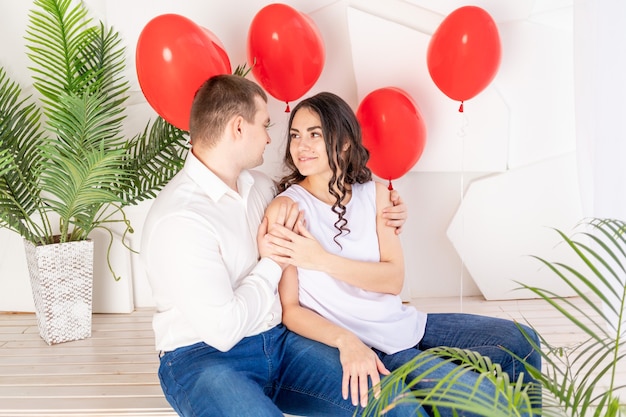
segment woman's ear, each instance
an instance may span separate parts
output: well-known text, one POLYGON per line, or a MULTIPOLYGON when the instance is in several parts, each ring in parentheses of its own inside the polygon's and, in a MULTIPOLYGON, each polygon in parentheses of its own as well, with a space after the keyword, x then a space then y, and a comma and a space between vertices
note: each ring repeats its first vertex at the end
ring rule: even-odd
POLYGON ((342 145, 341 150, 340 152, 339 152, 334 156, 337 163, 340 160, 345 162, 345 161, 347 157, 347 152, 350 148, 350 144, 351 143, 347 142, 342 145))

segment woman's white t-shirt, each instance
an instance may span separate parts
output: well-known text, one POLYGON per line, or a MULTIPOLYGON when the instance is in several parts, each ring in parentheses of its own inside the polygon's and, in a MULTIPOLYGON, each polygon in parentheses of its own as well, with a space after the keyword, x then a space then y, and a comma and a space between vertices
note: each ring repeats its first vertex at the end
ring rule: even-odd
MULTIPOLYGON (((415 346, 423 337, 427 316, 413 307, 403 304, 400 296, 367 291, 334 278, 323 272, 298 268, 300 304, 316 312, 336 324, 352 331, 367 345, 389 354, 415 346)), ((347 203, 345 217, 348 221, 349 234, 344 233, 335 240, 340 243, 341 247, 333 240, 338 231, 333 224, 339 219, 329 205, 319 200, 299 185, 293 185, 279 195, 287 197, 299 204, 299 208, 304 211, 307 226, 310 232, 327 251, 350 259, 373 262, 380 262, 380 256, 376 226, 376 187, 374 181, 363 184, 352 184, 352 199, 347 203)))

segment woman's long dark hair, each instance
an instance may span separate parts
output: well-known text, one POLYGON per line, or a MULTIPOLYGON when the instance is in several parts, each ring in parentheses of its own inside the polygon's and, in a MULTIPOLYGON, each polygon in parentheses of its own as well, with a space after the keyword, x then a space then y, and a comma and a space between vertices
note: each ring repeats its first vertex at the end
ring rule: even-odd
POLYGON ((284 160, 284 164, 288 174, 279 181, 278 188, 280 193, 290 186, 301 182, 305 177, 298 172, 290 153, 291 136, 290 132, 294 116, 300 109, 308 108, 319 116, 327 154, 330 167, 333 174, 328 184, 328 191, 336 198, 331 209, 339 216, 334 225, 338 232, 334 239, 338 245, 337 239, 344 231, 348 234, 350 230, 347 226, 347 221, 344 217, 346 209, 343 203, 344 197, 351 191, 346 188, 346 184, 363 183, 371 180, 372 176, 371 170, 366 166, 369 159, 369 151, 363 146, 360 126, 355 114, 348 104, 341 97, 329 92, 322 92, 298 103, 291 111, 288 127, 288 136, 284 160), (347 143, 348 148, 344 151, 347 143))

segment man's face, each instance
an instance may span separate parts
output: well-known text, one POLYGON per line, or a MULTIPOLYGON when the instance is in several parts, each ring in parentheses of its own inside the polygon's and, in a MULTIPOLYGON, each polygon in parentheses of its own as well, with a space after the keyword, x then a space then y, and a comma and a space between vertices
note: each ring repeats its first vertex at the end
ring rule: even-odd
POLYGON ((262 98, 257 96, 255 99, 256 107, 256 111, 253 123, 246 122, 246 149, 247 161, 246 168, 253 168, 262 164, 263 160, 263 155, 266 145, 270 143, 271 139, 268 133, 268 129, 270 124, 270 119, 267 104, 262 98))

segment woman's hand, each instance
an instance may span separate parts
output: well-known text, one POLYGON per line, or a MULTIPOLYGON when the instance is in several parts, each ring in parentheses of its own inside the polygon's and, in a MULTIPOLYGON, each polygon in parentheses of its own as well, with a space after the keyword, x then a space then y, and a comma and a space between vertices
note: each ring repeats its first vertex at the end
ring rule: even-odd
POLYGON ((368 379, 370 379, 374 388, 374 395, 377 399, 380 393, 380 374, 387 375, 389 373, 374 351, 361 342, 356 336, 349 334, 338 343, 338 347, 340 354, 340 361, 343 369, 342 390, 342 395, 344 399, 348 399, 349 394, 353 405, 360 405, 366 408, 368 401, 368 379))
POLYGON ((287 266, 286 259, 281 256, 283 252, 281 248, 290 243, 283 238, 276 236, 272 239, 268 233, 276 227, 279 227, 289 231, 293 230, 297 225, 303 223, 303 213, 299 209, 297 203, 281 203, 277 211, 276 219, 270 224, 268 218, 264 217, 257 231, 257 242, 260 258, 266 257, 271 258, 279 264, 283 270, 287 266))
POLYGON ((330 255, 315 238, 310 233, 306 228, 303 220, 299 218, 292 230, 278 223, 269 226, 270 233, 265 237, 273 247, 273 253, 271 258, 278 263, 292 265, 308 269, 321 270, 321 267, 326 264, 325 257, 330 255))

